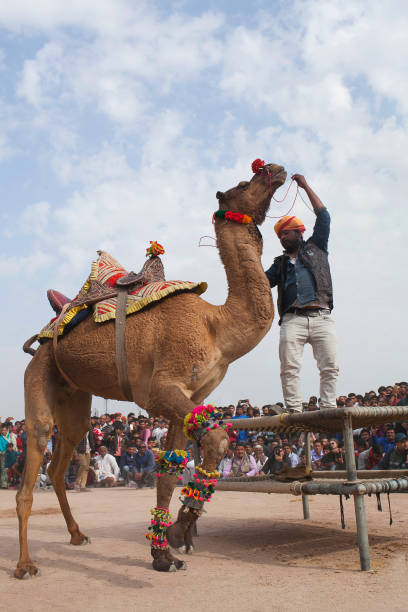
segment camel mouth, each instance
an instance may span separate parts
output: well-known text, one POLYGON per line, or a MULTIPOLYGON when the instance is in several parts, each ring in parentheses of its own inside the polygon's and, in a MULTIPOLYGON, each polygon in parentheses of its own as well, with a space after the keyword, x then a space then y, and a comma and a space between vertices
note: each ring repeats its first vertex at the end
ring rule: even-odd
POLYGON ((277 167, 272 164, 269 164, 264 166, 263 170, 263 174, 269 176, 273 183, 279 183, 280 186, 285 183, 287 177, 287 173, 283 167, 277 167))

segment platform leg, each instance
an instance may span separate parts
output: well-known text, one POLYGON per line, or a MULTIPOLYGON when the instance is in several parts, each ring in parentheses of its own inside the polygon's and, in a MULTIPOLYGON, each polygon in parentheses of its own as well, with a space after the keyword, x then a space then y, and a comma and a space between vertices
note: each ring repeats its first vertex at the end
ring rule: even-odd
POLYGON ((369 544, 366 517, 364 495, 354 495, 354 501, 357 530, 358 541, 360 557, 360 565, 362 571, 367 571, 371 569, 369 544))
MULTIPOLYGON (((362 495, 354 495, 354 502, 357 530, 358 542, 360 557, 360 565, 362 571, 367 571, 371 569, 370 560, 370 555, 364 496, 362 495)), ((355 458, 352 423, 351 414, 344 419, 344 426, 343 433, 345 449, 347 474, 348 478, 348 482, 353 482, 357 481, 357 474, 355 458)))
MULTIPOLYGON (((305 444, 304 448, 305 450, 306 466, 311 467, 311 457, 310 432, 306 432, 305 437, 305 444)), ((303 516, 304 520, 310 519, 309 496, 306 494, 302 494, 303 516)))

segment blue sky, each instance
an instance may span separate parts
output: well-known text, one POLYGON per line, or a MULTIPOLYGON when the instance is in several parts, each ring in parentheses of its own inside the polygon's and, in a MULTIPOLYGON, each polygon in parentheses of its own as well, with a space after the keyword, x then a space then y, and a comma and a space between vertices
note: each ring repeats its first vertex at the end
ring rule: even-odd
MULTIPOLYGON (((3 378, 3 415, 23 415, 23 373, 28 360, 20 345, 52 317, 45 293, 50 286, 73 296, 85 279, 97 249, 107 249, 130 270, 142 264, 146 243, 155 238, 166 245, 164 261, 168 278, 208 281, 207 301, 222 304, 226 295, 226 278, 215 248, 197 248, 199 236, 212 233, 211 215, 216 206, 215 193, 251 176, 250 162, 257 157, 284 164, 289 172, 302 172, 333 215, 330 247, 341 370, 338 392, 359 392, 407 378, 405 353, 406 333, 406 171, 408 92, 406 74, 408 6, 398 1, 373 2, 162 2, 29 0, 0 4, 0 161, 2 326, 0 359, 3 378)), ((221 386, 207 399, 223 405, 248 396, 256 406, 280 400, 277 322, 270 333, 252 353, 233 364, 221 386)), ((318 394, 318 378, 310 350, 306 350, 303 374, 304 395, 318 394)), ((263 224, 265 268, 280 251, 270 219, 263 224)), ((295 210, 311 231, 314 215, 298 200, 295 210)), ((270 215, 285 214, 292 196, 282 204, 272 204, 270 215)))

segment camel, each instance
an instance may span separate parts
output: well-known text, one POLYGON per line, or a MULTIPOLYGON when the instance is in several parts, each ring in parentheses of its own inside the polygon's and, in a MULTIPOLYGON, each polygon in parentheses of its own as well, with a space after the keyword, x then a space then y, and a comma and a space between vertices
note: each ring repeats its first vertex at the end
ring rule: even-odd
MULTIPOLYGON (((225 304, 218 306, 210 304, 194 293, 180 293, 165 299, 138 313, 127 317, 126 328, 126 348, 129 378, 134 401, 151 415, 164 415, 170 422, 165 449, 184 449, 186 444, 183 426, 184 418, 217 387, 224 377, 230 364, 253 349, 271 328, 274 312, 269 284, 261 264, 262 238, 257 226, 263 223, 274 191, 286 181, 286 173, 282 166, 268 163, 248 181, 243 181, 224 193, 216 192, 220 210, 245 214, 251 217, 249 224, 241 224, 215 217, 214 225, 220 257, 225 268, 228 284, 228 294, 225 304)), ((89 429, 92 394, 108 399, 125 400, 118 379, 115 357, 114 321, 98 324, 89 316, 59 341, 55 348, 52 341, 45 341, 36 351, 25 372, 25 406, 27 437, 27 457, 22 482, 16 497, 19 524, 20 554, 14 575, 19 578, 40 573, 28 554, 27 525, 33 501, 33 489, 45 448, 55 422, 59 431, 58 443, 49 468, 49 474, 70 534, 70 544, 79 545, 89 542, 72 516, 64 485, 64 475, 75 447, 89 429), (68 384, 67 379, 75 383, 75 389, 68 384)), ((202 468, 209 473, 214 473, 228 446, 229 438, 223 427, 211 429, 201 437, 202 468)), ((191 527, 201 512, 182 507, 177 520, 168 530, 168 540, 172 547, 192 550, 191 527)), ((185 563, 171 554, 170 549, 158 550, 152 547, 153 568, 162 572, 185 568, 185 563)), ((175 474, 163 474, 157 484, 157 508, 168 508, 176 483, 175 474)))

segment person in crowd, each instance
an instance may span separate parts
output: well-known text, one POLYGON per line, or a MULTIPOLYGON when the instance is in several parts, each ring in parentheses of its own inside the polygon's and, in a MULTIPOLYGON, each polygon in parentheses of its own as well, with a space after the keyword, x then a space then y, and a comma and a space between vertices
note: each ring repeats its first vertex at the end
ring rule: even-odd
POLYGON ((228 464, 230 463, 233 458, 234 454, 234 450, 230 445, 227 450, 226 454, 221 461, 217 469, 219 473, 220 473, 222 478, 227 465, 228 464))
MULTIPOLYGON (((65 475, 65 485, 67 490, 71 490, 75 489, 75 485, 80 465, 78 453, 74 450, 70 463, 68 465, 65 475)), ((39 472, 40 480, 41 485, 41 475, 43 472, 39 472)), ((45 473, 44 476, 48 476, 45 473)))
POLYGON ((106 413, 101 416, 101 425, 100 430, 102 434, 104 437, 109 434, 113 431, 113 427, 111 423, 111 419, 109 414, 106 413))
POLYGON ((263 446, 259 444, 256 444, 254 448, 254 457, 256 464, 258 474, 259 473, 263 470, 262 469, 268 458, 264 452, 263 446))
POLYGON ((290 461, 284 454, 282 447, 276 446, 272 451, 262 469, 259 475, 279 474, 282 470, 285 465, 290 467, 290 461))
POLYGON ((99 449, 99 455, 97 455, 95 464, 97 469, 97 481, 99 485, 106 487, 111 487, 115 486, 120 475, 120 470, 114 457, 108 453, 106 446, 102 445, 99 449))
MULTIPOLYGON (((248 399, 243 399, 238 402, 235 413, 234 417, 231 417, 235 420, 238 419, 247 418, 244 412, 244 408, 251 406, 248 399)), ((246 443, 248 439, 248 430, 238 430, 237 436, 236 438, 239 443, 246 443)))
POLYGON ((298 455, 294 452, 290 444, 286 443, 282 445, 283 451, 283 455, 284 459, 288 459, 291 467, 293 468, 297 466, 299 463, 299 459, 298 455))
POLYGON ((313 447, 311 451, 311 455, 312 465, 313 469, 317 469, 320 467, 320 463, 324 453, 323 452, 323 448, 322 444, 320 440, 316 440, 313 445, 313 447))
POLYGON ((136 458, 137 454, 136 447, 132 446, 128 446, 127 450, 122 454, 121 458, 121 462, 120 469, 125 482, 125 486, 130 486, 131 482, 136 482, 135 475, 137 471, 136 458))
POLYGON ((168 430, 166 420, 162 419, 158 422, 158 426, 153 429, 152 434, 156 439, 159 445, 160 449, 164 449, 164 445, 163 436, 165 436, 166 435, 168 430))
POLYGON ((154 487, 155 481, 155 461, 153 452, 147 449, 147 444, 141 441, 135 460, 135 466, 136 470, 135 475, 135 480, 138 488, 142 488, 144 486, 154 487))
POLYGON ((281 326, 279 348, 281 383, 286 409, 291 412, 302 412, 302 398, 300 384, 300 372, 304 347, 306 343, 311 343, 320 374, 320 408, 335 408, 338 371, 337 352, 337 341, 331 313, 333 306, 333 291, 327 250, 330 228, 330 216, 326 208, 301 174, 293 174, 292 179, 306 191, 316 216, 316 220, 312 236, 306 242, 302 239, 305 227, 300 219, 294 216, 284 216, 275 225, 275 231, 284 249, 284 253, 275 259, 273 264, 266 272, 271 288, 278 286, 278 308, 281 326))
POLYGON ((78 455, 80 467, 79 468, 75 485, 75 489, 81 492, 90 492, 92 489, 87 488, 87 484, 90 464, 91 452, 95 452, 96 446, 95 438, 92 426, 76 447, 78 455))
POLYGON ((384 453, 385 452, 386 453, 392 449, 395 445, 396 432, 394 427, 390 426, 391 427, 388 427, 385 434, 385 438, 383 442, 384 453))
POLYGON ((357 469, 362 470, 370 470, 374 468, 383 457, 383 447, 379 444, 377 442, 373 442, 371 446, 367 449, 360 453, 357 460, 357 469))
POLYGON ((339 444, 336 438, 331 438, 328 443, 328 445, 323 448, 323 456, 320 461, 320 466, 316 469, 321 470, 345 470, 345 457, 344 452, 339 446, 339 444))
POLYGON ((157 440, 152 436, 150 436, 147 442, 147 446, 148 450, 152 451, 156 458, 160 450, 157 440))
POLYGON ((13 445, 10 441, 6 447, 4 459, 5 469, 7 470, 8 478, 8 486, 14 486, 18 485, 20 479, 19 460, 21 453, 14 449, 13 445))
POLYGON ((141 438, 142 441, 147 445, 148 440, 151 435, 151 430, 147 426, 147 422, 144 418, 140 418, 139 421, 138 428, 141 438))
POLYGON ((238 443, 233 456, 226 464, 223 473, 223 478, 236 477, 249 477, 257 475, 257 468, 255 459, 252 455, 248 455, 245 450, 245 445, 238 443))
POLYGON ((408 451, 408 437, 404 434, 400 433, 395 436, 395 445, 387 451, 378 463, 374 466, 373 470, 382 470, 407 469, 408 465, 407 455, 408 451))
POLYGON ((7 470, 5 466, 5 457, 7 446, 10 442, 10 438, 7 425, 2 425, 0 432, 0 488, 8 489, 8 474, 7 470))

